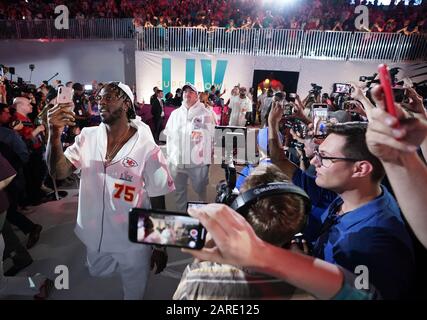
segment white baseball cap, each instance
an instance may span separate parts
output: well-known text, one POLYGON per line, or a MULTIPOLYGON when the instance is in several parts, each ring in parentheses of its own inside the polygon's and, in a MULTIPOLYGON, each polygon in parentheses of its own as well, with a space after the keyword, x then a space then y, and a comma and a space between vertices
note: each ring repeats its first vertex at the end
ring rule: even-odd
POLYGON ((194 85, 189 83, 190 84, 187 84, 183 86, 182 91, 184 91, 188 88, 197 93, 198 93, 198 91, 194 85))

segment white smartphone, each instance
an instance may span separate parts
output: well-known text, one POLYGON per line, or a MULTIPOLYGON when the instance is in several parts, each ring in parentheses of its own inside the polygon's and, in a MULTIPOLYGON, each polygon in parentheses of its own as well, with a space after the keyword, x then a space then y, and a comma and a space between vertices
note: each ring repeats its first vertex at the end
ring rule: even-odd
POLYGON ((61 85, 58 89, 57 99, 57 103, 60 104, 72 103, 73 102, 72 97, 73 99, 73 89, 68 87, 62 86, 61 85))

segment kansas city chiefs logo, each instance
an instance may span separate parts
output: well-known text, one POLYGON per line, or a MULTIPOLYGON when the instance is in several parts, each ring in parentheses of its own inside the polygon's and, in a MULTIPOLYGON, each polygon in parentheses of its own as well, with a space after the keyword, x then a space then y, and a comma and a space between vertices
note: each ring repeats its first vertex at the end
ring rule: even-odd
POLYGON ((124 160, 123 158, 122 165, 127 168, 133 167, 137 167, 138 165, 138 163, 134 160, 128 157, 127 156, 124 160))

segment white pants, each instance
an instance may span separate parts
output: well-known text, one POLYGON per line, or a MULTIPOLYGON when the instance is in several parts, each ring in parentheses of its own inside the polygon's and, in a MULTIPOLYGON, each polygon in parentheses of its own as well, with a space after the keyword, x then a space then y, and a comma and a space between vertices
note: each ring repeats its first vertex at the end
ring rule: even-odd
POLYGON ((143 299, 150 272, 150 262, 152 251, 151 246, 141 245, 141 249, 134 249, 122 252, 107 253, 87 250, 87 262, 89 269, 91 276, 104 277, 112 276, 110 275, 118 271, 121 277, 125 300, 141 300, 143 299))
POLYGON ((174 180, 175 187, 176 189, 175 194, 177 210, 182 212, 186 212, 187 204, 188 200, 187 197, 188 189, 188 178, 190 178, 193 190, 197 193, 199 201, 207 202, 207 195, 206 191, 209 180, 209 165, 205 165, 200 167, 179 169, 171 165, 171 174, 174 180))
POLYGON ((2 259, 5 246, 3 237, 0 232, 0 296, 7 295, 34 296, 39 293, 39 289, 43 283, 47 278, 41 275, 36 275, 32 277, 5 277, 3 267, 3 259, 2 259))

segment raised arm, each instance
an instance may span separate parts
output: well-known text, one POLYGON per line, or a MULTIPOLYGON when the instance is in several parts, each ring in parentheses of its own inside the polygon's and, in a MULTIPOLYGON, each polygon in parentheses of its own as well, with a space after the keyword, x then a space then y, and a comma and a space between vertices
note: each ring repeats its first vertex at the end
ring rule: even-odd
POLYGON ((239 214, 227 206, 219 204, 210 204, 200 209, 189 209, 189 214, 198 219, 207 229, 214 242, 214 247, 197 250, 182 250, 191 254, 198 259, 251 268, 285 280, 292 285, 308 292, 320 299, 345 298, 343 290, 344 286, 351 292, 363 299, 368 299, 372 298, 372 293, 355 289, 353 284, 346 279, 343 271, 337 266, 321 260, 274 246, 260 239, 247 221, 239 214))
POLYGON ((292 178, 297 168, 297 166, 288 160, 284 152, 282 144, 279 138, 279 127, 280 121, 283 115, 283 111, 282 107, 278 104, 273 102, 272 104, 270 113, 268 119, 268 144, 270 152, 270 157, 273 163, 279 167, 290 178, 292 178))
POLYGON ((426 248, 427 246, 427 215, 425 209, 426 204, 425 193, 425 188, 427 184, 427 168, 416 152, 418 146, 426 140, 427 134, 427 121, 419 118, 405 119, 405 114, 401 108, 396 104, 400 124, 398 129, 394 127, 398 120, 386 112, 384 110, 381 87, 377 86, 371 91, 378 107, 370 113, 367 135, 367 142, 369 150, 380 159, 384 166, 387 176, 394 191, 400 207, 409 224, 418 238, 426 248))

